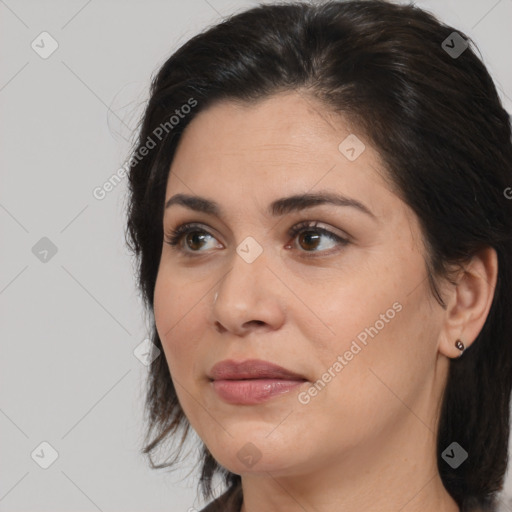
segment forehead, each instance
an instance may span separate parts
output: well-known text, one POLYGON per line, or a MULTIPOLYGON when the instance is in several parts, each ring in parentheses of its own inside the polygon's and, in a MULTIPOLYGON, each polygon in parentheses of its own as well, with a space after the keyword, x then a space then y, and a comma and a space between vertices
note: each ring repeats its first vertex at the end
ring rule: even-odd
POLYGON ((383 165, 377 152, 363 134, 356 130, 345 117, 331 113, 316 100, 300 93, 282 93, 251 104, 242 104, 229 101, 218 102, 198 114, 187 127, 176 150, 167 186, 166 198, 178 192, 214 197, 220 202, 237 202, 245 206, 255 198, 274 198, 297 193, 313 192, 317 189, 330 190, 359 198, 368 205, 377 215, 384 216, 395 211, 400 199, 392 193, 383 177, 383 165), (347 139, 355 148, 357 157, 350 159, 343 152, 347 139))
POLYGON ((336 161, 340 155, 336 152, 339 144, 351 131, 349 122, 341 118, 337 119, 316 100, 299 93, 281 93, 250 104, 246 104, 230 101, 219 102, 199 113, 187 128, 180 142, 180 152, 185 152, 193 146, 195 155, 187 154, 188 159, 205 160, 205 156, 214 157, 248 159, 269 162, 276 159, 282 164, 281 158, 285 156, 293 162, 302 162, 305 157, 307 162, 316 162, 320 152, 324 153, 326 158, 336 161))

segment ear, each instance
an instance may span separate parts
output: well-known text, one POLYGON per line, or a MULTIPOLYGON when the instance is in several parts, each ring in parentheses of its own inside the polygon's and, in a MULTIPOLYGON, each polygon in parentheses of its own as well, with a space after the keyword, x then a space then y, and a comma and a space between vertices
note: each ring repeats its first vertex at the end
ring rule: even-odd
POLYGON ((444 325, 439 340, 439 352, 450 358, 458 358, 462 353, 455 345, 456 341, 460 339, 466 349, 473 343, 482 329, 488 315, 494 295, 498 272, 498 261, 496 251, 490 246, 478 252, 463 268, 459 273, 454 283, 456 283, 449 293, 449 298, 445 312, 444 325))

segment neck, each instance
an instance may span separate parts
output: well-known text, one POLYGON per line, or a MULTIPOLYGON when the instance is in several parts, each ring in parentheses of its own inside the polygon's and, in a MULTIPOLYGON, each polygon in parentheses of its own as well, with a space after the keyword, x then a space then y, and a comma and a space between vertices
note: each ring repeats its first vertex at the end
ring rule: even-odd
POLYGON ((244 499, 241 512, 257 512, 263 510, 270 512, 279 512, 283 510, 294 512, 314 511, 323 512, 357 511, 362 512, 380 512, 384 510, 394 510, 402 512, 460 512, 456 503, 443 486, 438 472, 429 467, 431 473, 426 473, 416 466, 410 465, 404 461, 403 466, 406 471, 400 473, 389 468, 384 473, 376 474, 372 471, 348 477, 340 473, 334 484, 331 475, 323 480, 320 474, 303 475, 299 477, 277 477, 273 475, 242 477, 242 486, 244 499))
POLYGON ((291 512, 315 511, 324 512, 356 511, 361 512, 380 512, 385 509, 403 512, 459 512, 459 507, 444 487, 438 471, 436 455, 437 451, 435 431, 404 407, 404 417, 382 430, 381 434, 372 442, 341 452, 321 454, 302 467, 261 473, 246 474, 242 476, 242 484, 244 501, 240 512, 278 512, 284 510, 291 512))

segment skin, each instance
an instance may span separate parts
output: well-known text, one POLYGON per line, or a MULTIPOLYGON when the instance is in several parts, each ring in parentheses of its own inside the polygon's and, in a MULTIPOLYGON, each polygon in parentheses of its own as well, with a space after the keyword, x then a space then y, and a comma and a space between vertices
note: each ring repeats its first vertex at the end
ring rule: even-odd
POLYGON ((178 396, 188 420, 219 463, 242 478, 244 501, 242 512, 273 511, 458 511, 458 507, 443 486, 437 470, 435 436, 439 407, 450 359, 460 356, 454 341, 462 339, 467 348, 476 338, 488 314, 496 281, 497 261, 494 250, 483 250, 457 276, 456 287, 442 281, 440 287, 448 308, 444 309, 433 298, 426 279, 425 252, 417 217, 393 190, 385 176, 379 155, 367 138, 342 116, 329 113, 324 106, 304 93, 292 92, 276 95, 252 105, 221 102, 198 114, 186 129, 172 164, 166 190, 166 201, 176 193, 198 195, 218 202, 224 212, 221 218, 174 204, 164 212, 164 233, 186 222, 197 222, 206 233, 202 244, 189 235, 192 250, 182 239, 182 252, 164 242, 154 297, 155 322, 178 396), (224 402, 213 390, 207 375, 213 364, 226 359, 244 360, 255 358, 271 361, 302 375, 310 382, 258 405, 234 405, 224 402), (274 218, 265 211, 273 200, 290 195, 321 190, 339 193, 362 202, 376 218, 348 206, 322 205, 274 218), (306 405, 297 398, 326 373, 363 330, 375 324, 397 302, 402 308, 357 354, 306 405), (291 239, 287 230, 302 221, 319 221, 322 227, 350 239, 345 246, 324 235, 312 243, 299 234, 291 239), (352 132, 367 146, 358 158, 350 162, 337 147, 352 132), (256 240, 264 251, 250 264, 238 255, 235 248, 249 235, 256 240), (236 455, 248 442, 261 457, 251 468, 236 455))

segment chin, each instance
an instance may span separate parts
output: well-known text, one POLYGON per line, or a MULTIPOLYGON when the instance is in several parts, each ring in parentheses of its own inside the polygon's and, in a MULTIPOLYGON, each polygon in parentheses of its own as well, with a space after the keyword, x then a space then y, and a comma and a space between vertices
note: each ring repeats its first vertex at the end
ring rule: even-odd
POLYGON ((245 435, 238 435, 234 438, 230 438, 226 443, 212 447, 208 446, 213 456, 220 464, 231 472, 237 474, 277 473, 286 472, 290 466, 299 465, 305 461, 295 460, 295 457, 304 455, 296 447, 299 441, 292 446, 287 446, 279 435, 274 439, 265 438, 268 434, 268 428, 260 435, 255 435, 254 430, 245 435))
POLYGON ((242 455, 238 456, 238 452, 229 457, 224 453, 223 457, 217 459, 220 464, 231 472, 240 475, 254 474, 255 475, 260 474, 268 476, 268 472, 274 475, 281 474, 286 474, 291 462, 285 456, 283 457, 279 454, 275 454, 271 455, 260 451, 260 455, 250 455, 247 451, 242 455))

